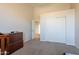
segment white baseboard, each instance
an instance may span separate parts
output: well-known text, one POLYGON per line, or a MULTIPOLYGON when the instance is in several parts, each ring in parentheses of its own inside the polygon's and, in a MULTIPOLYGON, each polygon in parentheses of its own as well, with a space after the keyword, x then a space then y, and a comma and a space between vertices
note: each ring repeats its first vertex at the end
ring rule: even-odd
POLYGON ((30 40, 33 40, 31 39, 27 40, 22 41, 25 43, 30 40))

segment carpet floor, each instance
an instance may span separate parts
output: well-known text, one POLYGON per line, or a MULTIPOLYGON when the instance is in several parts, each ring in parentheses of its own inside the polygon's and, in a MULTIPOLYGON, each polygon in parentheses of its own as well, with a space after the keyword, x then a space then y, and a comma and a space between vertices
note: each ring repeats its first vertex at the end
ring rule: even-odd
POLYGON ((68 45, 62 43, 48 42, 36 40, 31 40, 27 42, 24 44, 24 47, 11 54, 12 55, 61 55, 65 52, 72 53, 78 55, 79 55, 79 49, 76 48, 76 47, 68 45))

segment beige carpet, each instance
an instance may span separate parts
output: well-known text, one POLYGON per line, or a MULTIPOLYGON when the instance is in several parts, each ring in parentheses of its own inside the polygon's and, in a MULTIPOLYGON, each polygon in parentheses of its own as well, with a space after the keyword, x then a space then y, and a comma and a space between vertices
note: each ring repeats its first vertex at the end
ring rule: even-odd
POLYGON ((79 54, 79 49, 75 48, 77 47, 70 46, 60 43, 48 42, 44 42, 37 40, 32 40, 27 42, 26 42, 23 48, 20 49, 13 53, 12 55, 61 55, 65 52, 71 52, 69 53, 79 54))

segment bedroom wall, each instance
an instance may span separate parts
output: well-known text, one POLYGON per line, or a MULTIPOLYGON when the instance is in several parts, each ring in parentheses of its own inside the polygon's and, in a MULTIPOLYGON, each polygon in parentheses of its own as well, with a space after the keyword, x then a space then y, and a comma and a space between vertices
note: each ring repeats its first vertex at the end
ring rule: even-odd
POLYGON ((72 9, 71 4, 65 3, 51 3, 47 4, 41 4, 43 5, 39 4, 41 5, 36 5, 34 8, 34 20, 35 20, 39 21, 40 19, 40 15, 48 12, 61 11, 59 10, 71 9, 71 7, 72 9))
POLYGON ((40 18, 41 24, 41 41, 45 41, 54 42, 65 43, 66 44, 75 46, 75 12, 74 11, 76 10, 72 9, 67 9, 69 10, 60 11, 56 12, 46 13, 42 15, 41 16, 41 20, 40 18), (61 24, 61 25, 60 26, 60 24, 61 24), (71 29, 72 29, 72 30, 71 31, 71 29), (65 32, 66 32, 66 33, 65 34, 65 32), (58 33, 60 34, 57 34, 58 33), (58 39, 57 40, 57 38, 58 38, 58 39), (62 40, 62 38, 63 38, 63 39, 62 40), (53 40, 52 41, 52 39, 53 39, 53 40))
POLYGON ((32 39, 32 13, 33 9, 32 11, 32 6, 28 4, 0 4, 0 32, 7 33, 11 32, 12 31, 18 31, 23 32, 23 36, 24 42, 32 39))
POLYGON ((51 12, 64 10, 68 9, 72 9, 72 7, 73 9, 72 4, 64 3, 54 3, 44 4, 40 3, 42 4, 35 4, 37 5, 34 4, 33 12, 34 10, 33 15, 33 20, 36 22, 36 21, 39 22, 36 24, 35 22, 35 27, 34 25, 35 29, 34 27, 33 32, 35 32, 39 29, 37 29, 39 24, 37 24, 40 22, 40 15, 44 14, 45 13, 51 12))
POLYGON ((75 26, 76 24, 75 29, 75 37, 76 41, 75 39, 76 45, 76 47, 79 48, 79 4, 73 4, 75 9, 76 14, 75 15, 75 19, 76 17, 75 22, 75 26))

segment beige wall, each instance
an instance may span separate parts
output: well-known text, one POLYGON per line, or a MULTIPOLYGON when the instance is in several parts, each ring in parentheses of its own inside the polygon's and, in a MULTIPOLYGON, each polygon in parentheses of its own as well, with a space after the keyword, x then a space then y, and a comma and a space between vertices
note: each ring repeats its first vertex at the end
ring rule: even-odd
MULTIPOLYGON (((79 48, 79 4, 60 4, 56 3, 58 4, 44 4, 35 6, 33 10, 34 12, 33 16, 34 14, 33 19, 34 21, 38 21, 39 23, 40 19, 40 16, 41 14, 51 12, 63 10, 70 9, 74 8, 76 13, 75 14, 75 42, 77 47, 79 48)), ((39 24, 36 24, 36 28, 38 25, 39 24)))
POLYGON ((75 18, 76 16, 75 23, 75 37, 76 41, 75 39, 76 43, 76 45, 79 49, 79 4, 74 4, 76 10, 74 11, 76 11, 75 18))
POLYGON ((71 7, 72 9, 71 4, 62 3, 64 4, 60 3, 61 4, 56 3, 58 4, 54 3, 56 4, 53 3, 52 4, 48 4, 36 6, 34 8, 34 20, 39 20, 41 14, 49 12, 60 11, 60 10, 71 9, 71 7))
POLYGON ((6 33, 12 31, 20 31, 24 33, 23 37, 24 35, 24 41, 26 41, 30 40, 32 36, 31 37, 32 31, 32 15, 33 9, 32 11, 32 6, 31 6, 28 4, 0 4, 0 32, 6 33))
MULTIPOLYGON (((40 22, 40 16, 41 14, 51 12, 64 10, 73 8, 72 5, 73 4, 61 3, 56 3, 58 4, 54 3, 56 4, 52 3, 53 4, 48 3, 50 4, 40 4, 34 5, 33 12, 34 10, 33 15, 33 21, 35 22, 36 21, 40 22)), ((34 28, 35 27, 33 30, 33 32, 37 31, 38 24, 35 24, 34 28)))

